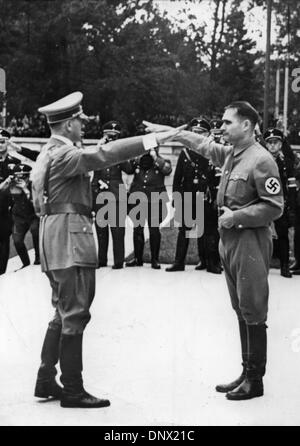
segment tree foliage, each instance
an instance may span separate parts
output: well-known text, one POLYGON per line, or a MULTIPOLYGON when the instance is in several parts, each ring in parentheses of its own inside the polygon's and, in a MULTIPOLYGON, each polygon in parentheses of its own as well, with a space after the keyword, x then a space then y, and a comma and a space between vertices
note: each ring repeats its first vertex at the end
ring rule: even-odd
POLYGON ((263 67, 258 63, 260 55, 255 52, 255 44, 246 35, 244 12, 239 9, 240 2, 233 0, 210 0, 210 8, 214 26, 209 40, 206 24, 198 24, 188 7, 191 2, 184 2, 184 25, 171 21, 167 13, 163 13, 153 0, 0 0, 0 37, 2 43, 0 47, 0 65, 6 69, 8 85, 8 108, 11 114, 32 113, 40 106, 76 90, 84 92, 84 106, 89 114, 100 113, 102 122, 118 117, 129 129, 144 118, 153 119, 157 117, 175 116, 187 119, 197 114, 209 114, 221 112, 224 105, 234 99, 247 99, 256 106, 261 106, 263 67))

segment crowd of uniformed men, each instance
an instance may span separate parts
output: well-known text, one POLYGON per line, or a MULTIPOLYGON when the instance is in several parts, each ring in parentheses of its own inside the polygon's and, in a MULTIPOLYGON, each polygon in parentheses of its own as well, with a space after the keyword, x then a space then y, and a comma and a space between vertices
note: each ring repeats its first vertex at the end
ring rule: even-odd
MULTIPOLYGON (((165 177, 173 172, 170 160, 163 158, 156 148, 137 158, 100 170, 94 171, 91 175, 93 198, 93 207, 95 215, 104 204, 99 198, 103 192, 111 192, 115 198, 117 222, 110 227, 113 245, 114 269, 123 268, 125 260, 125 215, 118 212, 119 208, 131 193, 144 192, 147 199, 147 217, 133 228, 134 257, 126 263, 127 267, 142 266, 145 240, 144 229, 147 219, 148 226, 152 269, 160 269, 159 257, 161 238, 160 225, 152 225, 151 213, 153 209, 151 202, 156 195, 151 192, 166 193, 165 177), (128 190, 123 180, 122 172, 134 176, 128 190)), ((30 180, 30 162, 24 162, 14 155, 14 151, 34 162, 40 152, 17 146, 11 141, 9 132, 0 128, 0 275, 5 273, 9 257, 10 237, 12 235, 15 248, 22 262, 22 268, 29 265, 30 261, 24 240, 27 232, 31 231, 35 256, 34 264, 39 264, 39 220, 34 211, 30 180)), ((287 139, 278 128, 269 128, 263 136, 258 132, 256 137, 273 156, 278 166, 284 195, 285 204, 284 213, 273 225, 273 237, 274 255, 280 262, 281 275, 288 278, 295 274, 300 274, 300 159, 290 147, 287 139), (289 227, 294 227, 294 251, 291 255, 289 227), (290 257, 296 260, 290 266, 290 257)), ((196 199, 199 193, 203 193, 204 201, 204 234, 197 239, 199 262, 196 266, 196 271, 205 269, 210 273, 221 274, 222 270, 218 249, 219 237, 216 198, 221 172, 206 159, 188 148, 184 148, 178 158, 173 179, 173 191, 182 195, 180 206, 184 209, 184 192, 190 192, 192 199, 192 217, 195 218, 196 199)), ((174 248, 174 263, 166 269, 167 272, 184 271, 189 242, 189 232, 193 229, 183 224, 178 229, 177 242, 174 248)), ((222 141, 222 121, 215 119, 209 121, 203 117, 195 117, 189 124, 189 129, 193 132, 211 136, 217 141, 222 141)), ((107 266, 107 259, 109 236, 109 225, 96 225, 98 245, 99 268, 107 266)), ((123 129, 118 121, 110 121, 103 126, 103 135, 102 144, 120 138, 123 129)), ((161 224, 167 214, 166 200, 159 202, 158 223, 161 224)), ((138 127, 137 134, 143 134, 143 127, 138 127)), ((127 207, 128 211, 134 206, 128 202, 127 207)), ((176 207, 176 201, 171 203, 176 207)))

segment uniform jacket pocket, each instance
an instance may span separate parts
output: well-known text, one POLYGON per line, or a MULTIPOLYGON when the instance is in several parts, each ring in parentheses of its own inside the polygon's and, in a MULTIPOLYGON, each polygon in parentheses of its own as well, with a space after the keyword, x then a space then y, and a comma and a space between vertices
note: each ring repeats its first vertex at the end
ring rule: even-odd
POLYGON ((70 222, 69 229, 71 241, 71 246, 73 257, 75 263, 84 264, 94 264, 97 260, 95 241, 94 239, 92 225, 79 222, 70 222))
POLYGON ((248 173, 243 173, 235 172, 231 174, 229 178, 230 187, 230 191, 234 194, 240 197, 245 195, 246 190, 247 182, 249 175, 248 173))

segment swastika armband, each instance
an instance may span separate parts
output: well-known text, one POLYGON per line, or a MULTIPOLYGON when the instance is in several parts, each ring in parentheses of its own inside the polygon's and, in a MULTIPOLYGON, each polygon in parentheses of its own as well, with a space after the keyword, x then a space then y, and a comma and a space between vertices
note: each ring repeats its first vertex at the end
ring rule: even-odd
POLYGON ((273 177, 269 177, 265 182, 265 189, 268 194, 275 195, 279 194, 281 191, 281 186, 280 182, 277 178, 273 177))

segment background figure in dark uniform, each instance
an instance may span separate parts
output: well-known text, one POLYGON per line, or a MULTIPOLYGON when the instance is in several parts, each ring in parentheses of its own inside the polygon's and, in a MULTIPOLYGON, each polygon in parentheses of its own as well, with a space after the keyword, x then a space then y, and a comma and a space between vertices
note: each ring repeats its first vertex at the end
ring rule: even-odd
POLYGON ((16 164, 20 164, 20 160, 8 154, 8 147, 10 135, 6 130, 0 128, 0 275, 5 273, 9 257, 10 241, 10 237, 12 229, 12 221, 10 209, 11 207, 11 198, 9 188, 11 181, 11 175, 16 164))
POLYGON ((272 155, 276 162, 278 167, 283 190, 284 202, 284 211, 281 217, 274 221, 274 225, 277 237, 277 240, 273 240, 274 247, 280 260, 281 276, 291 279, 292 275, 289 269, 289 226, 294 225, 295 215, 296 193, 296 185, 293 161, 282 153, 282 145, 284 138, 283 133, 278 129, 274 128, 267 130, 264 135, 264 139, 268 150, 272 155))
MULTIPOLYGON (((216 175, 217 173, 216 168, 205 158, 191 150, 185 148, 180 154, 177 163, 173 181, 173 192, 179 192, 182 196, 182 212, 185 207, 185 200, 184 193, 189 191, 192 195, 192 218, 196 219, 196 204, 197 194, 201 191, 204 195, 204 233, 201 237, 197 238, 198 252, 200 263, 196 266, 196 270, 206 269, 210 272, 220 274, 221 270, 218 248, 219 237, 217 228, 218 222, 217 210, 215 204, 219 179, 216 175)), ((185 269, 185 260, 189 244, 189 239, 186 233, 192 229, 183 223, 179 228, 176 248, 175 263, 166 269, 167 272, 182 271, 185 269)), ((210 132, 210 125, 206 119, 199 117, 192 120, 189 125, 190 130, 204 136, 208 136, 210 132)))
MULTIPOLYGON (((106 204, 96 204, 97 196, 103 192, 103 197, 105 196, 105 192, 109 192, 113 194, 115 198, 116 210, 116 226, 110 226, 112 237, 114 262, 113 269, 119 269, 123 267, 125 252, 124 242, 125 234, 125 224, 126 214, 119 215, 120 200, 126 200, 127 195, 125 186, 122 177, 122 172, 130 173, 131 166, 128 161, 123 163, 114 165, 101 170, 95 171, 92 182, 93 200, 93 209, 96 213, 106 204), (121 187, 123 194, 120 194, 121 187)), ((101 226, 99 221, 96 217, 96 229, 99 247, 98 251, 99 267, 103 267, 107 266, 107 257, 109 241, 109 225, 101 226)), ((116 140, 120 137, 121 131, 121 125, 116 121, 110 121, 103 126, 103 139, 101 140, 103 144, 116 140)))
POLYGON ((296 205, 295 216, 294 237, 294 254, 295 260, 293 264, 291 265, 290 269, 294 275, 300 275, 300 155, 296 154, 295 158, 295 162, 294 167, 295 165, 296 189, 296 205))
POLYGON ((140 218, 140 224, 134 224, 133 236, 134 248, 134 258, 126 263, 126 267, 143 266, 143 254, 145 241, 144 234, 144 227, 147 219, 149 228, 150 238, 151 264, 153 269, 160 269, 159 259, 159 255, 161 236, 159 225, 167 215, 167 204, 168 198, 166 188, 164 182, 165 175, 170 175, 172 168, 170 161, 161 157, 158 153, 158 149, 153 149, 148 153, 131 161, 131 169, 130 173, 135 174, 129 190, 129 195, 128 210, 129 212, 136 206, 130 202, 130 194, 137 192, 143 192, 145 195, 145 200, 142 204, 147 215, 145 219, 140 218), (157 201, 156 197, 151 194, 154 192, 162 194, 162 200, 157 201), (155 208, 158 215, 154 216, 152 206, 155 202, 157 205, 155 208), (157 220, 153 225, 153 219, 157 220))
POLYGON ((23 264, 22 269, 30 264, 30 260, 24 240, 27 233, 30 230, 32 237, 33 245, 35 253, 34 265, 40 265, 39 250, 39 218, 36 216, 32 202, 31 185, 30 186, 29 175, 32 167, 20 163, 15 166, 13 173, 14 179, 10 186, 10 192, 12 199, 12 209, 13 229, 12 233, 15 247, 18 254, 23 264))

